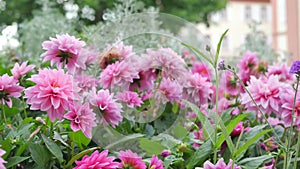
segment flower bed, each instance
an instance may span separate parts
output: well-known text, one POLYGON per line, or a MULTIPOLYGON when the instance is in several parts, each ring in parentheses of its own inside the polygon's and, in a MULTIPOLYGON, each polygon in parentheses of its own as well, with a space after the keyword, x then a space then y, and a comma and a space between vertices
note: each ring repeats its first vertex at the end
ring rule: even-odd
POLYGON ((278 168, 299 167, 297 162, 300 142, 298 132, 300 125, 300 103, 298 89, 300 69, 298 60, 290 67, 285 64, 262 62, 255 52, 247 51, 238 62, 237 67, 220 60, 219 55, 222 38, 226 35, 226 31, 222 36, 215 52, 208 46, 203 49, 182 42, 176 43, 163 33, 155 38, 151 37, 145 48, 141 49, 139 38, 135 36, 129 36, 110 44, 105 44, 105 48, 98 50, 94 44, 68 34, 59 34, 43 42, 40 47, 45 51, 41 54, 43 61, 38 64, 20 59, 11 67, 0 66, 0 102, 1 106, 0 133, 0 168, 116 168, 153 169, 172 168, 176 169, 202 167, 206 169, 217 168, 278 168), (151 48, 150 39, 161 44, 151 48), (167 42, 172 44, 167 47, 167 42))

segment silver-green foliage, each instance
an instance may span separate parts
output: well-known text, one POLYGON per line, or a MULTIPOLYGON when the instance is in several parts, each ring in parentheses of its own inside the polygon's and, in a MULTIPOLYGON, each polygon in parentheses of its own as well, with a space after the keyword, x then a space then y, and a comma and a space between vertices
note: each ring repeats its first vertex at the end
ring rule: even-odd
POLYGON ((41 58, 39 57, 44 51, 42 48, 42 42, 49 39, 49 37, 54 37, 58 34, 63 34, 67 33, 71 35, 75 35, 75 27, 72 21, 66 19, 64 15, 62 15, 59 11, 54 9, 49 8, 42 11, 35 12, 33 19, 23 22, 20 26, 20 40, 22 44, 22 49, 21 54, 23 59, 30 60, 31 62, 39 65, 41 62, 41 58))

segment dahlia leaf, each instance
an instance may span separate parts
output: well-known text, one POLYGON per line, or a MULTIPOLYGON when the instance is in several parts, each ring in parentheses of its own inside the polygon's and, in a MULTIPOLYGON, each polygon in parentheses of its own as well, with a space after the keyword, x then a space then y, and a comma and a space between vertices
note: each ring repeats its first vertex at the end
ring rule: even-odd
POLYGON ((182 126, 176 125, 178 126, 175 126, 173 130, 174 134, 177 139, 181 139, 188 135, 188 132, 186 128, 182 126))
POLYGON ((145 139, 147 138, 141 138, 139 142, 140 147, 144 150, 146 151, 147 155, 151 156, 151 155, 155 154, 159 154, 164 150, 168 148, 164 146, 160 143, 156 141, 145 139))
POLYGON ((43 146, 39 144, 34 143, 30 143, 32 144, 29 144, 29 148, 30 154, 32 158, 38 165, 39 166, 42 168, 50 167, 47 165, 51 159, 50 152, 43 146))
POLYGON ((209 156, 213 151, 211 143, 211 141, 208 141, 206 142, 200 146, 200 148, 196 150, 196 152, 191 156, 187 162, 186 168, 188 169, 192 169, 193 168, 198 164, 203 164, 203 163, 209 156))
POLYGON ((90 143, 91 139, 87 138, 83 133, 81 130, 79 131, 70 133, 69 136, 70 138, 74 138, 74 140, 77 145, 78 146, 79 146, 81 150, 84 149, 83 146, 87 146, 90 143))
POLYGON ((25 157, 16 156, 9 158, 7 164, 6 163, 6 168, 9 168, 14 166, 30 158, 31 157, 25 157))
POLYGON ((51 153, 61 162, 63 161, 63 155, 61 150, 59 146, 47 137, 46 136, 42 134, 42 137, 46 145, 46 146, 51 153))
POLYGON ((270 155, 261 155, 263 156, 255 157, 246 158, 238 162, 238 165, 241 166, 246 169, 250 169, 257 168, 262 164, 268 160, 274 157, 270 155))

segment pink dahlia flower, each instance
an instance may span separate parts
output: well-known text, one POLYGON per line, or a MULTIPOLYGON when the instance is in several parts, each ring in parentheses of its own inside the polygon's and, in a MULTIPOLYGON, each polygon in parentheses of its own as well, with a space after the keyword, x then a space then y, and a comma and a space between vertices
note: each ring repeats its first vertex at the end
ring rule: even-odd
MULTIPOLYGON (((292 111, 294 102, 294 98, 295 92, 291 86, 290 89, 291 90, 286 90, 281 96, 282 104, 281 109, 282 107, 282 112, 281 117, 283 121, 285 126, 287 127, 291 126, 292 118, 292 111)), ((295 107, 295 112, 294 125, 298 127, 298 130, 300 130, 300 102, 299 97, 300 99, 300 93, 297 97, 297 99, 295 107)))
POLYGON ((140 97, 139 99, 137 92, 136 94, 136 92, 127 91, 122 93, 117 93, 119 94, 115 97, 121 101, 126 103, 128 107, 133 108, 136 106, 141 107, 141 104, 143 104, 143 102, 140 97))
POLYGON ((110 94, 109 90, 100 90, 97 94, 94 88, 91 94, 90 93, 89 100, 90 104, 96 107, 100 112, 100 118, 99 122, 104 124, 104 126, 106 126, 108 122, 112 127, 116 127, 117 126, 119 122, 121 122, 123 117, 122 116, 121 114, 122 110, 122 106, 119 102, 118 104, 114 98, 113 100, 113 94, 110 94))
MULTIPOLYGON (((223 158, 222 158, 218 160, 217 164, 215 164, 215 165, 210 162, 211 161, 206 161, 204 164, 203 169, 232 169, 232 162, 231 158, 228 164, 225 163, 223 158)), ((234 169, 242 169, 241 167, 236 165, 235 163, 234 165, 234 169)))
POLYGON ((157 94, 158 99, 164 103, 168 102, 167 101, 171 102, 178 101, 182 98, 182 87, 175 81, 168 78, 163 78, 158 89, 160 91, 157 94))
POLYGON ((56 35, 56 38, 50 38, 50 41, 44 41, 42 44, 43 49, 47 51, 40 56, 44 57, 43 62, 50 61, 52 67, 56 62, 58 67, 58 68, 62 68, 62 65, 65 64, 68 70, 73 73, 75 69, 76 65, 81 64, 79 65, 83 66, 82 63, 78 62, 79 61, 78 56, 83 46, 85 46, 85 42, 81 41, 81 40, 67 34, 62 34, 64 35, 56 35))
POLYGON ((134 53, 132 50, 132 46, 127 46, 122 43, 124 42, 118 42, 114 44, 109 46, 105 49, 104 50, 100 55, 99 62, 99 66, 103 69, 104 69, 109 65, 114 63, 117 61, 121 62, 122 61, 128 57, 132 55, 134 55, 134 53))
POLYGON ((193 64, 192 67, 192 72, 193 74, 196 73, 200 74, 202 77, 206 77, 209 82, 211 78, 211 71, 205 63, 201 63, 197 62, 193 64))
POLYGON ((139 157, 138 154, 134 153, 130 150, 125 150, 127 151, 120 151, 118 157, 121 161, 122 163, 122 167, 123 169, 127 168, 136 169, 145 169, 147 168, 146 164, 142 161, 142 157, 139 157))
POLYGON ((156 78, 157 78, 157 74, 156 74, 154 69, 150 69, 146 71, 140 71, 139 74, 139 79, 135 79, 133 83, 130 84, 130 90, 133 91, 136 89, 140 92, 140 91, 147 90, 151 90, 153 89, 153 85, 156 78))
POLYGON ((33 75, 29 80, 33 81, 37 85, 27 88, 25 91, 25 98, 28 98, 26 103, 31 105, 30 110, 39 110, 46 111, 49 117, 52 122, 57 118, 57 119, 61 120, 66 110, 70 110, 70 107, 73 103, 73 80, 71 75, 64 73, 63 69, 57 70, 48 69, 41 69, 37 75, 33 75))
MULTIPOLYGON (((261 78, 257 79, 256 77, 252 76, 248 84, 247 89, 252 95, 257 104, 259 105, 263 112, 264 112, 269 115, 273 112, 278 115, 280 112, 281 103, 281 99, 280 98, 283 93, 282 91, 287 87, 287 84, 285 84, 279 81, 278 76, 271 75, 271 76, 266 79, 261 78)), ((245 93, 241 95, 241 103, 246 105, 246 108, 250 110, 257 110, 249 95, 245 93)), ((260 114, 258 114, 259 116, 260 118, 260 114)))
POLYGON ((250 76, 254 74, 254 70, 257 65, 258 65, 258 61, 257 54, 249 51, 247 51, 244 55, 242 59, 240 60, 238 64, 239 72, 238 71, 239 76, 245 84, 250 78, 250 76))
POLYGON ((4 105, 5 104, 7 104, 11 109, 12 105, 12 101, 11 98, 13 97, 17 98, 21 96, 21 92, 22 92, 24 88, 18 85, 16 80, 12 77, 11 77, 6 74, 5 74, 1 76, 0 77, 0 103, 4 105))
POLYGON ((4 150, 0 149, 0 169, 6 169, 6 166, 5 168, 4 163, 8 163, 2 159, 1 156, 3 156, 6 152, 4 150))
POLYGON ((78 88, 79 86, 79 91, 77 91, 81 94, 85 94, 84 93, 89 91, 93 88, 97 87, 97 82, 99 81, 92 76, 88 75, 79 75, 75 77, 75 83, 76 81, 78 88))
POLYGON ((116 85, 120 87, 124 90, 128 90, 129 88, 130 83, 134 83, 134 79, 139 79, 139 74, 137 70, 128 62, 124 61, 120 62, 118 61, 113 64, 108 65, 101 73, 100 76, 100 82, 101 86, 105 89, 114 88, 114 85, 116 85))
POLYGON ((187 79, 186 80, 183 84, 184 98, 198 105, 205 104, 207 103, 210 96, 213 92, 212 87, 213 86, 211 82, 207 81, 207 77, 203 77, 197 73, 190 75, 186 74, 187 79))
POLYGON ((94 117, 96 116, 93 112, 89 107, 88 103, 86 103, 83 105, 80 103, 75 103, 75 105, 71 107, 71 111, 64 115, 64 119, 65 118, 71 121, 71 126, 72 130, 76 132, 76 131, 81 130, 87 138, 91 138, 92 136, 92 128, 96 126, 96 123, 94 122, 96 118, 94 117))
POLYGON ((241 131, 246 132, 246 129, 244 129, 243 122, 239 122, 237 125, 230 134, 232 136, 238 136, 243 132, 241 131))
POLYGON ((263 142, 260 143, 260 146, 266 151, 271 151, 278 148, 279 147, 275 144, 274 140, 274 136, 269 138, 263 142))
POLYGON ((155 155, 153 155, 150 162, 149 167, 149 169, 164 169, 162 161, 155 155))
POLYGON ((28 65, 27 67, 27 63, 29 62, 25 61, 27 62, 23 62, 20 67, 19 63, 15 63, 14 67, 11 70, 12 76, 13 74, 14 79, 18 80, 19 78, 29 72, 36 67, 33 65, 28 65))
MULTIPOLYGON (((231 106, 230 105, 229 99, 228 101, 225 97, 223 97, 219 99, 218 104, 218 114, 220 114, 220 115, 231 106)), ((214 112, 215 110, 217 108, 214 108, 214 112)))
POLYGON ((168 48, 161 48, 157 51, 149 50, 147 50, 148 55, 150 55, 152 59, 152 65, 150 65, 154 68, 156 68, 162 71, 162 76, 166 78, 179 78, 183 76, 186 71, 185 64, 184 60, 175 52, 172 49, 168 48))
POLYGON ((271 158, 273 159, 269 162, 265 163, 263 167, 260 169, 276 169, 276 162, 274 158, 271 158))
POLYGON ((93 63, 95 63, 97 60, 98 55, 99 57, 99 52, 95 50, 90 47, 88 48, 82 48, 80 51, 79 55, 78 56, 78 60, 76 65, 75 63, 76 69, 76 73, 78 74, 87 69, 87 67, 93 63))
POLYGON ((115 158, 116 157, 108 157, 108 150, 105 150, 100 153, 97 151, 93 152, 91 156, 89 156, 85 155, 82 159, 81 161, 75 161, 76 165, 77 166, 72 169, 115 169, 120 167, 120 163, 116 162, 114 162, 115 158))
POLYGON ((287 65, 285 64, 275 64, 268 67, 268 69, 267 76, 276 75, 280 76, 279 77, 279 80, 284 82, 285 81, 293 81, 294 79, 293 75, 289 74, 289 69, 287 65))
POLYGON ((224 88, 225 92, 230 95, 233 96, 235 96, 239 94, 240 89, 240 85, 236 78, 235 78, 233 73, 229 71, 225 71, 222 75, 220 83, 221 86, 220 87, 224 88))
MULTIPOLYGON (((203 134, 203 130, 201 129, 198 131, 194 132, 194 139, 197 140, 201 141, 205 141, 204 135, 203 134)), ((192 146, 194 146, 192 147, 196 149, 200 147, 200 144, 195 142, 195 144, 194 142, 192 146)))

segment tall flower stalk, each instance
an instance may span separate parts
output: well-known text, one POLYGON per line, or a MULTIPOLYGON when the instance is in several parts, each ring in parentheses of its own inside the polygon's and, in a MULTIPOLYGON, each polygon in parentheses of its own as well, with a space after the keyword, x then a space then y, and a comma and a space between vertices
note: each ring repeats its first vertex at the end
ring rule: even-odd
MULTIPOLYGON (((209 57, 200 51, 196 48, 188 45, 187 44, 183 44, 192 50, 197 54, 199 55, 211 64, 213 67, 215 75, 216 93, 215 104, 218 105, 219 97, 218 91, 219 89, 219 72, 218 74, 219 67, 218 63, 221 46, 223 40, 228 30, 226 30, 222 35, 218 43, 217 49, 216 53, 214 57, 209 57)), ((226 142, 231 153, 231 154, 235 154, 235 151, 233 143, 227 131, 226 127, 218 113, 218 106, 216 106, 215 113, 213 113, 213 117, 215 121, 213 143, 214 141, 214 146, 213 144, 214 150, 214 157, 213 159, 215 164, 217 161, 217 155, 219 147, 218 146, 216 143, 217 143, 217 133, 218 129, 217 125, 220 125, 221 130, 225 137, 226 142)), ((210 48, 208 47, 205 49, 208 50, 210 53, 210 48)), ((233 158, 233 164, 234 162, 234 156, 233 158)))
MULTIPOLYGON (((296 76, 296 82, 295 93, 293 103, 292 115, 292 119, 290 128, 288 136, 287 150, 286 153, 284 163, 285 168, 288 168, 289 166, 289 162, 292 157, 291 152, 291 145, 293 132, 293 128, 295 117, 295 110, 297 97, 298 89, 300 78, 300 60, 296 61, 292 64, 289 74, 295 74, 296 76)), ((294 169, 298 168, 297 167, 297 159, 299 151, 299 138, 298 136, 296 150, 296 154, 294 158, 294 169)))

